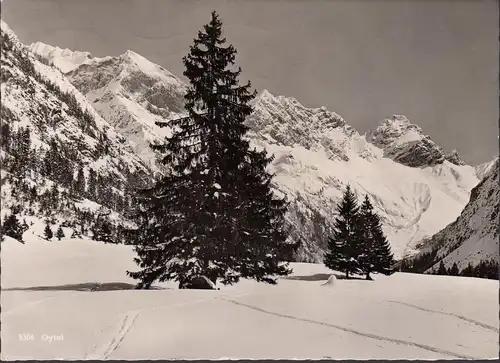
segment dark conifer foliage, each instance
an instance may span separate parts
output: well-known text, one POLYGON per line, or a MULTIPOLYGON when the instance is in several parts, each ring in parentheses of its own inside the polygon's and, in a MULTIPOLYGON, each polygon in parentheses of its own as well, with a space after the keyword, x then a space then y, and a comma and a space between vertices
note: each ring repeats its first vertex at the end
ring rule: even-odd
POLYGON ((324 259, 325 266, 333 270, 345 272, 347 278, 349 278, 349 274, 355 274, 361 272, 359 261, 359 255, 362 253, 361 246, 363 235, 362 227, 360 223, 359 208, 357 204, 357 199, 348 184, 345 191, 342 199, 337 208, 338 215, 335 220, 333 233, 329 240, 327 252, 324 259))
POLYGON ((371 280, 370 273, 374 272, 386 274, 392 274, 395 263, 389 243, 384 234, 379 216, 374 211, 370 199, 366 196, 360 209, 357 205, 357 199, 348 185, 342 198, 337 207, 338 215, 335 221, 335 227, 334 232, 329 241, 328 250, 324 259, 325 264, 329 269, 345 272, 348 279, 350 275, 364 273, 367 280, 371 280))
POLYGON ((395 262, 391 249, 390 244, 385 235, 382 229, 380 218, 377 214, 373 213, 371 217, 372 221, 369 226, 371 230, 371 236, 373 240, 372 249, 372 257, 373 264, 372 271, 380 273, 387 275, 392 273, 395 262))
POLYGON ((448 275, 447 270, 444 264, 443 260, 441 260, 440 263, 439 267, 437 271, 437 274, 440 275, 448 275))
POLYGON ((214 11, 211 20, 198 35, 184 60, 185 74, 191 84, 185 98, 185 106, 188 116, 168 123, 174 132, 165 145, 153 147, 164 153, 163 162, 171 167, 171 171, 152 188, 143 192, 141 198, 143 214, 142 224, 138 231, 137 262, 142 271, 128 273, 134 278, 140 280, 138 287, 147 289, 154 281, 176 280, 182 284, 196 275, 205 275, 215 283, 233 284, 243 277, 274 284, 276 275, 287 275, 291 271, 284 262, 292 256, 294 246, 287 243, 287 232, 284 228, 284 215, 287 205, 285 201, 274 196, 271 190, 272 176, 264 170, 272 159, 263 152, 252 150, 244 137, 248 129, 244 124, 245 118, 253 112, 249 103, 256 95, 250 91, 251 83, 241 86, 238 79, 242 69, 234 67, 236 51, 222 36, 222 22, 214 11))
POLYGON ((18 240, 23 241, 22 237, 24 232, 26 231, 22 226, 17 217, 16 213, 11 213, 13 214, 6 215, 3 224, 2 229, 2 233, 5 235, 18 240))
POLYGON ((100 215, 95 222, 92 228, 93 238, 95 240, 104 242, 109 243, 113 243, 113 235, 112 226, 108 219, 100 215))
POLYGON ((450 268, 449 275, 455 276, 458 276, 459 275, 459 271, 458 266, 456 262, 454 262, 451 269, 450 268))
POLYGON ((56 237, 59 241, 60 240, 65 237, 64 231, 63 230, 61 226, 59 226, 56 232, 56 237))
POLYGON ((53 237, 53 233, 49 222, 47 222, 44 231, 44 235, 47 240, 51 240, 53 237))

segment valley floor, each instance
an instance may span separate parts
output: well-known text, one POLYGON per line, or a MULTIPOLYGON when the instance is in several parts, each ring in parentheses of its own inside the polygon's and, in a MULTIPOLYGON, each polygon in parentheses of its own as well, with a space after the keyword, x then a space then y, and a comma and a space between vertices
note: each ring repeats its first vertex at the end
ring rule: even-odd
POLYGON ((1 260, 2 264, 1 323, 2 359, 68 359, 255 358, 418 359, 495 358, 499 356, 498 281, 446 276, 428 276, 398 273, 388 277, 375 275, 376 281, 338 280, 332 285, 323 285, 330 272, 323 265, 293 264, 293 278, 281 279, 276 287, 245 280, 232 287, 221 287, 221 291, 179 290, 171 283, 157 285, 159 289, 150 291, 126 290, 134 282, 124 275, 127 269, 135 270, 131 246, 113 245, 82 240, 44 241, 32 236, 24 245, 8 238, 2 243, 1 260))

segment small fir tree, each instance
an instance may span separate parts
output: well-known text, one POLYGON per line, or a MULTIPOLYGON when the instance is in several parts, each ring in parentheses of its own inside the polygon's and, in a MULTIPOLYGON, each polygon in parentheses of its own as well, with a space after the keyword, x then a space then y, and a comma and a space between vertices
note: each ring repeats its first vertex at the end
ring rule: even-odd
POLYGON ((92 226, 93 239, 99 241, 101 241, 107 243, 111 243, 113 242, 112 231, 111 223, 106 219, 102 217, 98 217, 93 227, 92 226))
POLYGON ((439 267, 437 271, 437 274, 440 275, 447 275, 447 271, 445 266, 443 260, 441 260, 439 267))
POLYGON ((44 231, 44 235, 46 239, 50 241, 53 237, 53 233, 50 225, 47 221, 44 231))
POLYGON ((75 184, 75 192, 80 196, 84 195, 84 194, 86 190, 86 185, 84 171, 82 167, 79 167, 78 170, 76 179, 75 184))
POLYGON ((450 270, 450 275, 454 276, 458 276, 459 275, 459 271, 458 266, 456 262, 454 262, 450 270))
POLYGON ((3 231, 5 235, 18 240, 22 242, 23 241, 22 236, 24 232, 23 228, 18 219, 16 213, 13 213, 9 215, 6 215, 3 225, 3 231))
POLYGON ((64 231, 63 230, 61 226, 59 226, 56 232, 56 237, 59 241, 60 240, 65 237, 64 231))
POLYGON ((349 185, 348 185, 344 193, 343 198, 337 207, 338 215, 334 222, 334 231, 328 242, 328 251, 324 258, 325 266, 333 270, 345 272, 347 279, 352 274, 359 273, 360 271, 358 260, 361 253, 361 246, 362 232, 360 224, 359 211, 356 198, 349 185))

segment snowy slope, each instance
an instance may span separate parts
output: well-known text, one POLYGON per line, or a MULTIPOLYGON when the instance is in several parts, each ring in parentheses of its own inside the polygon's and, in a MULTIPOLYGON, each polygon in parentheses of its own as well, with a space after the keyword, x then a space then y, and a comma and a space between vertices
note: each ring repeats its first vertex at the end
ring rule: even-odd
MULTIPOLYGON (((404 116, 393 116, 367 135, 361 135, 337 114, 324 108, 308 108, 292 98, 274 95, 264 90, 254 101, 254 113, 246 120, 252 131, 249 135, 254 146, 266 149, 276 156, 270 170, 276 173, 275 188, 286 194, 291 203, 288 218, 294 239, 303 241, 298 258, 303 261, 320 261, 334 212, 334 207, 346 185, 351 184, 360 199, 368 192, 382 218, 396 257, 411 252, 417 242, 432 235, 457 218, 468 200, 470 191, 478 182, 475 169, 460 162, 459 156, 453 152, 447 157, 442 149, 404 116)), ((134 144, 134 150, 142 159, 151 163, 155 156, 146 144, 151 140, 160 140, 169 130, 157 128, 154 122, 176 117, 182 112, 182 97, 186 86, 172 74, 135 53, 128 51, 125 55, 86 62, 67 74, 77 88, 85 94, 104 118, 116 127, 121 135, 134 144)))
MULTIPOLYGON (((70 169, 65 170, 72 179, 74 171, 82 167, 86 178, 91 167, 97 175, 108 179, 111 187, 116 188, 124 184, 131 186, 139 182, 151 182, 152 172, 144 162, 134 154, 132 147, 127 140, 118 134, 112 126, 97 113, 85 96, 80 93, 58 69, 38 61, 18 39, 3 20, 1 26, 2 43, 1 64, 2 69, 1 92, 2 121, 14 131, 27 127, 30 131, 31 147, 36 156, 42 157, 49 148, 51 144, 55 144, 60 155, 64 157, 70 169)), ((48 189, 55 180, 44 180, 36 173, 23 181, 37 188, 38 196, 48 189)), ((11 186, 4 183, 6 175, 2 168, 2 207, 6 209, 20 201, 10 195, 11 186)), ((1 150, 5 157, 9 156, 6 150, 1 150)), ((69 198, 68 202, 74 203, 73 198, 69 198)))
POLYGON ((436 264, 428 270, 436 270, 442 259, 448 269, 456 262, 460 270, 464 268, 470 263, 474 266, 482 260, 488 260, 492 258, 498 260, 499 246, 500 189, 499 182, 499 163, 498 158, 490 167, 483 180, 472 190, 470 200, 458 218, 452 223, 428 240, 423 243, 420 251, 425 252, 437 249, 436 264))
POLYGON ((232 287, 221 286, 220 291, 180 290, 173 284, 160 284, 161 290, 127 290, 133 282, 125 276, 126 269, 135 269, 131 246, 102 244, 91 241, 71 240, 50 243, 27 236, 25 246, 9 238, 2 245, 2 271, 1 318, 2 359, 194 359, 243 358, 384 359, 421 359, 498 358, 498 282, 482 279, 397 273, 389 277, 377 276, 374 282, 359 280, 337 280, 335 284, 322 286, 330 272, 321 265, 293 264, 294 274, 291 279, 281 279, 276 287, 245 280, 232 287), (481 309, 477 308, 477 301, 481 301, 481 309))

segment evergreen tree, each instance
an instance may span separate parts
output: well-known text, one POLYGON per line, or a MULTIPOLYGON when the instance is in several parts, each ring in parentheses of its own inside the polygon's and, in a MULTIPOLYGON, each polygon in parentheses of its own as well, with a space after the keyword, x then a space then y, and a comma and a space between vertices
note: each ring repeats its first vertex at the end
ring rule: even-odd
POLYGON ((5 122, 0 125, 0 146, 5 150, 8 152, 10 151, 11 133, 11 129, 9 123, 5 122))
POLYGON ((361 207, 360 213, 361 227, 363 237, 361 244, 361 254, 359 258, 361 270, 366 274, 366 280, 371 280, 370 272, 377 272, 385 274, 391 273, 395 261, 391 252, 390 245, 383 232, 379 216, 373 211, 373 207, 367 195, 361 207))
POLYGON ((96 200, 97 195, 96 186, 97 181, 95 172, 91 167, 89 170, 88 190, 88 194, 91 200, 96 200))
POLYGON ((343 198, 337 207, 337 211, 338 215, 334 222, 334 231, 328 242, 328 251, 325 256, 324 260, 325 266, 333 270, 344 271, 348 279, 350 274, 360 273, 359 258, 362 252, 361 248, 362 232, 360 222, 359 209, 356 198, 349 185, 348 185, 344 193, 343 198))
POLYGON ((3 232, 5 235, 18 240, 22 242, 22 236, 24 232, 24 231, 17 217, 16 213, 13 213, 5 216, 5 219, 3 225, 3 232))
POLYGON ((387 275, 393 273, 393 268, 395 261, 391 249, 390 244, 387 239, 383 231, 379 216, 376 214, 374 214, 374 221, 372 227, 373 249, 374 258, 374 262, 373 271, 387 275))
POLYGON ((77 174, 75 189, 76 193, 80 196, 84 195, 86 189, 85 184, 85 178, 84 171, 82 167, 79 167, 77 174))
POLYGON ((453 276, 457 276, 459 275, 459 271, 458 266, 456 262, 454 262, 450 270, 449 274, 453 276))
POLYGON ((177 280, 181 285, 195 275, 205 275, 213 281, 228 284, 236 283, 240 278, 251 278, 272 284, 276 283, 275 275, 288 275, 291 271, 285 261, 291 258, 295 246, 286 242, 287 232, 284 228, 284 215, 287 205, 285 201, 274 196, 271 189, 272 176, 265 169, 272 159, 263 152, 252 150, 244 137, 249 128, 243 123, 252 110, 249 103, 256 95, 250 92, 250 83, 240 87, 238 79, 242 69, 233 70, 236 51, 232 45, 225 46, 226 41, 222 36, 222 24, 217 14, 213 11, 211 22, 200 31, 183 62, 186 68, 184 74, 191 82, 185 97, 185 106, 188 116, 167 123, 174 130, 165 145, 153 147, 164 154, 163 163, 170 166, 170 172, 153 187, 141 193, 142 223, 138 231, 137 262, 142 271, 128 272, 131 277, 140 280, 138 288, 147 288, 155 281, 177 280))
POLYGON ((437 274, 440 275, 447 275, 447 271, 445 266, 443 260, 441 260, 439 267, 437 271, 437 274))
POLYGON ((49 223, 47 221, 44 231, 44 235, 46 239, 50 241, 53 237, 53 233, 49 223))
POLYGON ((106 219, 102 217, 98 217, 93 227, 92 226, 93 239, 99 241, 101 241, 107 243, 111 243, 113 242, 112 233, 112 228, 110 222, 106 219))
POLYGON ((59 226, 56 232, 56 237, 59 241, 60 240, 65 237, 64 231, 63 230, 61 226, 59 226))

